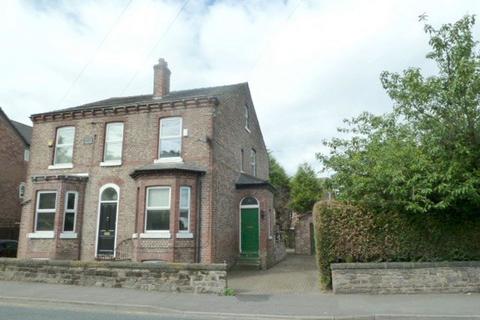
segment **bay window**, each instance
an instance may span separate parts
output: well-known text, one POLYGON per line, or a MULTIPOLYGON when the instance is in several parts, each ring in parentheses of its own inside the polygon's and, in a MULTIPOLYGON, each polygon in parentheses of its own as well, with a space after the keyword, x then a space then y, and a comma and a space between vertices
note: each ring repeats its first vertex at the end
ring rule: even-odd
POLYGON ((40 191, 37 193, 36 212, 35 232, 54 231, 54 224, 56 208, 56 197, 57 193, 54 191, 40 191))
POLYGON ((145 230, 146 233, 151 232, 155 232, 164 233, 165 235, 169 234, 170 227, 171 195, 171 187, 148 187, 147 190, 146 209, 145 230))
POLYGON ((191 188, 185 186, 180 188, 180 196, 179 211, 180 209, 179 216, 179 232, 190 232, 190 206, 191 188))
POLYGON ((64 215, 63 232, 74 232, 75 230, 75 225, 77 210, 77 192, 72 191, 68 191, 66 194, 65 199, 65 210, 64 215))

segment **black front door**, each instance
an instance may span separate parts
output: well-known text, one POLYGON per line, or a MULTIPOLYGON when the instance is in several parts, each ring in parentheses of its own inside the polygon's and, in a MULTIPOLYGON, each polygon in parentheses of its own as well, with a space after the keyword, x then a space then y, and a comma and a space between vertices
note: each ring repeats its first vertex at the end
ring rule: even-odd
POLYGON ((116 219, 117 203, 101 203, 100 208, 99 229, 98 238, 97 255, 109 255, 113 256, 115 247, 116 219))

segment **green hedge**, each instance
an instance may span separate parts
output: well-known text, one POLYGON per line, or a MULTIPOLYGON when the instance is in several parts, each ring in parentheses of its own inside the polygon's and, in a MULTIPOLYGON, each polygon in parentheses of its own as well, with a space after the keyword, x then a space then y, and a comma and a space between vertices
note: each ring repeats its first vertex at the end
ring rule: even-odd
POLYGON ((429 261, 480 260, 480 214, 465 215, 437 216, 425 214, 411 215, 396 213, 374 213, 349 204, 333 201, 320 201, 314 207, 315 236, 318 264, 320 271, 320 280, 322 287, 327 288, 331 287, 331 277, 330 264, 337 262, 371 262, 394 261, 429 261))

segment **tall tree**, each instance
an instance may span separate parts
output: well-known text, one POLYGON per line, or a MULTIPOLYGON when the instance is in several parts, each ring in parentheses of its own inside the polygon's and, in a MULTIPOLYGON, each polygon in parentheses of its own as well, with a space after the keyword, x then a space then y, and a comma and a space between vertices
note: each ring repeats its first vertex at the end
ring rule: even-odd
POLYGON ((295 211, 299 213, 308 213, 312 212, 313 206, 321 197, 322 188, 321 187, 321 183, 312 167, 306 163, 304 163, 298 167, 296 174, 292 178, 290 183, 291 193, 291 198, 290 207, 295 211))
POLYGON ((446 24, 437 29, 427 24, 424 31, 430 36, 431 52, 426 55, 435 62, 438 68, 437 74, 426 78, 418 68, 410 68, 401 73, 382 72, 381 82, 394 103, 394 111, 381 117, 365 113, 347 122, 348 128, 341 131, 350 133, 351 137, 346 139, 333 139, 325 143, 332 148, 329 155, 317 155, 326 167, 336 172, 332 180, 341 198, 365 203, 370 206, 382 209, 393 208, 410 212, 480 212, 480 58, 477 42, 473 39, 472 28, 476 19, 472 16, 467 16, 453 24, 446 24))
POLYGON ((286 230, 290 228, 291 220, 290 208, 288 206, 290 199, 290 185, 289 187, 290 179, 284 169, 278 162, 269 150, 269 162, 270 170, 269 179, 270 183, 274 186, 275 190, 274 194, 275 196, 274 201, 274 205, 276 213, 277 221, 276 221, 280 226, 282 230, 286 230))

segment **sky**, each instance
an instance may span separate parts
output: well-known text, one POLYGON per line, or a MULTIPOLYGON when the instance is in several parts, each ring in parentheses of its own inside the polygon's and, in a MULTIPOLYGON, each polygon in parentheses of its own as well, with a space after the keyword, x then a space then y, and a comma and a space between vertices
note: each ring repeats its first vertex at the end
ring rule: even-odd
POLYGON ((424 57, 429 50, 428 40, 418 16, 426 14, 428 23, 437 26, 458 20, 466 14, 480 14, 480 0, 381 0, 279 0, 249 1, 219 0, 197 1, 125 0, 105 1, 83 0, 2 0, 0 5, 0 107, 14 120, 29 124, 31 114, 74 106, 106 98, 152 93, 153 65, 162 57, 166 59, 172 72, 170 89, 178 90, 244 82, 248 81, 266 145, 289 174, 293 174, 300 163, 307 162, 320 172, 322 168, 314 154, 329 151, 321 142, 338 135, 336 128, 343 126, 343 119, 353 117, 364 111, 380 114, 392 110, 392 104, 378 80, 382 71, 400 72, 409 67, 421 67, 427 75, 435 72, 435 65, 424 57))

